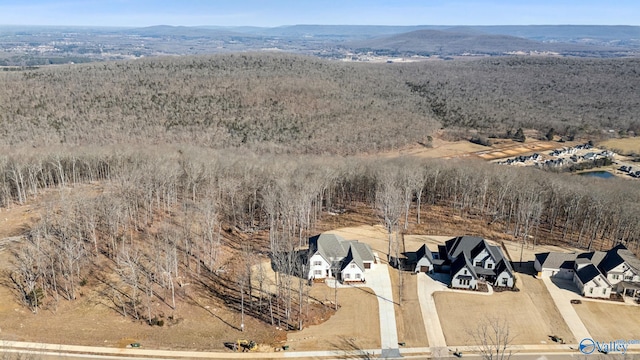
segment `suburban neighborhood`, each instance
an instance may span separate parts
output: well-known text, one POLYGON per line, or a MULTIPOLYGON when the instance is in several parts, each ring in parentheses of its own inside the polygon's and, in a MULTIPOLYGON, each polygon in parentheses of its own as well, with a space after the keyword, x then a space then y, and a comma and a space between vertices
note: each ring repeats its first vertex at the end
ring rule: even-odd
MULTIPOLYGON (((549 341, 541 341, 542 345, 532 345, 531 340, 518 339, 518 349, 534 352, 544 349, 571 350, 571 344, 592 336, 594 329, 590 319, 582 319, 584 306, 592 301, 605 302, 612 305, 597 302, 592 306, 616 306, 640 312, 640 260, 621 243, 606 251, 574 252, 551 251, 535 252, 535 248, 527 249, 522 263, 512 261, 513 254, 520 250, 516 245, 493 241, 476 236, 464 235, 451 237, 441 236, 407 235, 404 239, 404 253, 395 269, 403 273, 416 276, 421 313, 430 347, 423 349, 434 357, 447 356, 462 356, 462 352, 476 352, 479 348, 470 346, 451 330, 461 328, 448 320, 452 315, 441 299, 450 299, 447 304, 459 303, 463 308, 475 302, 485 304, 487 315, 494 312, 514 313, 504 308, 506 299, 530 299, 532 306, 543 299, 558 314, 553 321, 564 325, 555 329, 555 333, 542 335, 549 341)), ((396 299, 394 291, 379 285, 380 278, 389 277, 393 267, 378 255, 383 241, 361 237, 350 239, 338 230, 309 238, 308 263, 308 279, 316 283, 326 282, 327 286, 340 288, 367 287, 374 291, 378 298, 381 321, 381 357, 393 358, 416 351, 405 347, 397 332, 385 331, 396 299)), ((514 329, 524 329, 528 326, 525 320, 520 324, 512 325, 514 329)), ((518 308, 523 304, 510 302, 511 306, 518 308)), ((634 343, 629 349, 640 350, 634 343)))

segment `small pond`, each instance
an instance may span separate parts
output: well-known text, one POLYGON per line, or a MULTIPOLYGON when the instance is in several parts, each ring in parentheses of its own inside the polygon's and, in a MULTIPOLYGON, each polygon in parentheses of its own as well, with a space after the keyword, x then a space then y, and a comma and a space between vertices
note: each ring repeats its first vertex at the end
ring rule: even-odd
POLYGON ((594 177, 598 178, 605 179, 613 178, 615 176, 613 174, 607 171, 592 171, 588 172, 585 172, 578 174, 582 176, 594 177))

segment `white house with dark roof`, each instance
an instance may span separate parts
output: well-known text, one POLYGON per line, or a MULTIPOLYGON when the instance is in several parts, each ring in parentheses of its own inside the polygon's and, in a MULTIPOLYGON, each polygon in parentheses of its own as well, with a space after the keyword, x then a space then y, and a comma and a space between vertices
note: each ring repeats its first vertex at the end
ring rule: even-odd
POLYGON ((583 258, 578 258, 575 262, 575 274, 573 280, 582 295, 587 297, 602 298, 610 298, 612 286, 611 285, 606 278, 590 260, 583 258))
POLYGON ((640 295, 640 260, 623 245, 620 244, 606 252, 598 251, 579 253, 544 253, 536 254, 535 266, 539 277, 552 277, 573 280, 582 295, 588 297, 609 298, 612 292, 620 293, 629 296, 636 297, 640 295))
POLYGON ((344 282, 349 282, 353 281, 362 282, 366 280, 366 270, 371 269, 375 263, 375 257, 369 245, 353 240, 348 241, 338 235, 332 234, 322 234, 309 239, 309 268, 308 279, 316 279, 337 278, 344 282))
MULTIPOLYGON (((508 287, 513 287, 515 283, 515 279, 511 265, 504 255, 502 251, 498 246, 490 245, 484 238, 469 236, 460 236, 446 241, 444 245, 439 245, 439 259, 447 259, 450 264, 449 270, 452 278, 451 286, 461 288, 469 288, 476 289, 478 281, 485 281, 493 286, 508 287)), ((443 269, 447 266, 443 263, 443 269)))
POLYGON ((451 286, 455 288, 477 289, 478 278, 478 274, 476 273, 475 268, 471 263, 468 258, 464 256, 460 256, 452 263, 450 268, 451 274, 451 286))

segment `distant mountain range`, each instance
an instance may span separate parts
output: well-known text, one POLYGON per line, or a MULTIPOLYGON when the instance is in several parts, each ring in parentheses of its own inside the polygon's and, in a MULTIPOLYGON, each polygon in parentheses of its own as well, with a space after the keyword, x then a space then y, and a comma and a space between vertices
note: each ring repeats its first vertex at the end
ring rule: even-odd
POLYGON ((473 54, 486 55, 499 55, 519 53, 544 52, 563 54, 598 53, 611 53, 620 52, 620 48, 606 47, 601 44, 584 44, 553 42, 541 42, 526 38, 507 35, 500 35, 484 33, 470 28, 457 28, 445 30, 420 30, 394 35, 365 40, 347 42, 342 45, 346 48, 361 52, 366 51, 380 52, 393 55, 417 54, 422 55, 469 55, 473 54))
POLYGON ((138 58, 147 56, 208 54, 244 51, 283 51, 343 60, 350 54, 372 53, 379 56, 391 56, 426 55, 449 56, 474 54, 498 56, 523 53, 552 52, 561 55, 588 57, 640 56, 640 26, 626 26, 455 26, 298 25, 268 28, 247 26, 235 27, 203 26, 193 27, 160 25, 140 28, 106 27, 0 26, 0 65, 16 65, 27 66, 138 58))

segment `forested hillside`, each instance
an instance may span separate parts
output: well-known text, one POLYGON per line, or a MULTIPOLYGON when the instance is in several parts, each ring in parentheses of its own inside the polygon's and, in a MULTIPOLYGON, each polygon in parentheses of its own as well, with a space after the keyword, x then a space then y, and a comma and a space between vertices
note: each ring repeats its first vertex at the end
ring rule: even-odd
MULTIPOLYGON (((37 222, 19 230, 26 237, 14 246, 3 281, 21 303, 35 312, 78 300, 90 287, 114 313, 153 325, 179 317, 181 307, 201 298, 265 326, 299 330, 307 325, 308 284, 297 274, 305 272, 305 258, 296 252, 317 229, 317 220, 349 211, 365 212, 389 231, 389 255, 398 255, 400 245, 396 234, 424 223, 442 231, 432 211, 443 211, 450 219, 474 219, 478 236, 486 229, 498 236, 526 243, 550 242, 600 250, 621 242, 638 252, 640 232, 640 190, 630 182, 612 178, 605 187, 598 180, 470 161, 342 156, 396 147, 424 140, 440 126, 496 132, 522 127, 544 130, 553 125, 559 133, 614 128, 620 130, 634 129, 640 104, 636 93, 639 60, 513 59, 405 64, 350 64, 279 54, 237 54, 211 57, 184 57, 44 68, 0 73, 0 138, 4 151, 0 156, 0 207, 37 202, 63 188, 36 216, 37 222), (264 269, 254 273, 253 265, 267 259, 278 272, 274 288, 263 287, 264 269)), ((472 235, 472 229, 460 227, 455 230, 472 235)))
POLYGON ((594 132, 601 129, 638 130, 640 63, 638 59, 595 60, 558 58, 495 58, 475 61, 427 62, 408 64, 362 64, 331 62, 308 57, 264 53, 196 57, 160 58, 121 62, 70 65, 0 73, 0 142, 5 145, 24 144, 36 146, 56 144, 87 145, 132 144, 192 144, 215 148, 244 147, 258 151, 321 154, 348 154, 376 151, 425 141, 439 126, 480 130, 491 134, 524 127, 546 131, 553 126, 560 134, 594 132))

